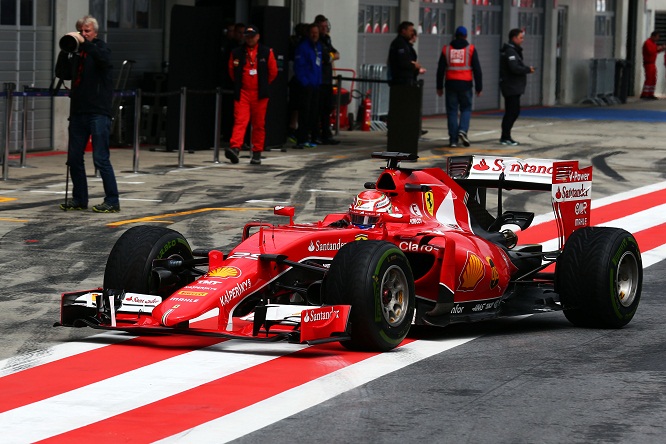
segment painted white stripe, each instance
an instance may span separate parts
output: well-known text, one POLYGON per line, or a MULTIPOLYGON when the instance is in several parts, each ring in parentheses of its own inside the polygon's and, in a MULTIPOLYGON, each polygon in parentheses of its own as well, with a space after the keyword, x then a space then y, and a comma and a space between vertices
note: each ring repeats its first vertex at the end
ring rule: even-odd
POLYGON ((328 193, 346 194, 350 194, 348 191, 334 190, 313 189, 312 189, 305 190, 309 192, 328 193))
POLYGON ((34 442, 88 425, 168 397, 243 370, 272 360, 308 346, 283 343, 262 344, 243 341, 227 341, 222 343, 191 352, 150 365, 59 395, 0 414, 0 423, 3 434, 3 442, 34 442), (101 398, 105 402, 92 402, 101 398))
POLYGON ((641 252, 641 257, 643 264, 644 269, 649 267, 653 265, 666 259, 666 244, 665 244, 645 252, 641 252))
POLYGON ((260 203, 271 204, 286 205, 290 203, 288 201, 268 200, 258 200, 252 199, 254 200, 249 200, 245 202, 248 203, 260 203))
MULTIPOLYGON (((83 341, 63 343, 52 347, 23 354, 6 359, 0 361, 0 377, 1 377, 37 366, 46 364, 111 345, 132 339, 136 337, 122 333, 110 332, 105 332, 88 337, 83 341)), ((192 324, 218 315, 220 309, 216 308, 190 321, 192 324)))
MULTIPOLYGON (((656 191, 666 189, 666 181, 654 184, 652 184, 613 195, 597 199, 593 199, 591 204, 592 210, 611 204, 634 198, 656 191)), ((554 220, 554 213, 551 212, 535 216, 531 226, 533 226, 554 220)))
POLYGON ((135 337, 117 333, 108 332, 91 336, 85 340, 91 342, 72 342, 60 344, 43 350, 39 350, 5 359, 0 361, 0 377, 59 360, 98 349, 109 345, 126 341, 135 337))
MULTIPOLYGON (((623 228, 631 233, 635 233, 661 224, 666 223, 666 204, 658 206, 617 219, 598 225, 599 226, 623 228)), ((552 251, 558 249, 558 239, 553 239, 546 242, 542 243, 544 251, 552 251)))
POLYGON ((666 222, 666 203, 643 211, 638 212, 618 219, 601 224, 598 226, 615 227, 623 228, 633 233, 641 231, 661 224, 666 222))
POLYGON ((477 338, 477 336, 464 338, 436 341, 418 340, 387 353, 382 353, 329 374, 217 419, 156 442, 163 443, 187 442, 206 443, 219 443, 233 440, 333 398, 343 393, 422 360, 464 344, 477 338))

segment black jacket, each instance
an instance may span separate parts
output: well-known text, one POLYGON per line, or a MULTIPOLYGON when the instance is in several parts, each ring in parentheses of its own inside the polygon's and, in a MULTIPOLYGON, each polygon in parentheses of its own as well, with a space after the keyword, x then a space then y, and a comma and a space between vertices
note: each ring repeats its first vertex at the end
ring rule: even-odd
MULTIPOLYGON (((440 50, 440 57, 438 63, 438 67, 436 75, 436 89, 443 89, 443 86, 452 91, 466 91, 470 89, 474 86, 477 93, 483 91, 482 74, 481 67, 476 46, 472 55, 472 63, 471 65, 473 73, 474 81, 470 82, 458 80, 448 80, 444 81, 446 71, 448 63, 447 58, 444 53, 440 50)), ((450 42, 450 47, 457 49, 461 49, 469 46, 469 42, 465 39, 455 39, 450 42)))
MULTIPOLYGON (((258 44, 257 48, 257 59, 258 91, 260 99, 269 97, 268 61, 270 54, 270 47, 262 44, 258 44)), ((239 63, 234 65, 234 76, 237 81, 234 82, 235 100, 240 100, 243 72, 246 61, 246 55, 247 53, 245 45, 240 45, 232 50, 231 57, 235 60, 239 60, 239 63)))
POLYGON ((331 57, 331 53, 338 52, 332 44, 330 35, 321 35, 319 41, 322 45, 322 84, 328 85, 332 84, 333 70, 333 62, 331 57))
POLYGON ((113 90, 111 56, 111 52, 105 42, 94 38, 92 42, 85 41, 79 45, 80 51, 77 57, 76 66, 70 93, 70 115, 79 114, 100 114, 112 117, 112 108, 113 90))
POLYGON ((390 46, 388 59, 389 77, 390 85, 398 85, 405 84, 410 85, 415 83, 418 73, 413 62, 417 61, 417 54, 413 47, 405 37, 398 35, 392 42, 390 46))
POLYGON ((530 67, 525 65, 523 61, 522 47, 509 43, 505 43, 500 52, 500 88, 503 96, 522 95, 525 91, 527 76, 531 71, 530 67))

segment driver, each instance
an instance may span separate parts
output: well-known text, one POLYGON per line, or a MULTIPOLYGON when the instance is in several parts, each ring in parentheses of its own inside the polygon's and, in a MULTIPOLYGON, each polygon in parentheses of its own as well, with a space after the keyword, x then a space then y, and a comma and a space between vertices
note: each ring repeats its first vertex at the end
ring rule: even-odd
POLYGON ((390 198, 384 193, 376 190, 367 190, 359 193, 349 208, 349 214, 351 222, 354 226, 363 229, 372 228, 378 221, 382 213, 392 213, 392 206, 390 198))

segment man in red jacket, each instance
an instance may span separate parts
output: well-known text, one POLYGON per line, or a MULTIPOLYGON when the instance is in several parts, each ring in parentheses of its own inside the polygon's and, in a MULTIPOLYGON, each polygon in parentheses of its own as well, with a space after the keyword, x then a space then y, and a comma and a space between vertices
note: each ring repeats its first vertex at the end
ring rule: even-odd
POLYGON ((239 159, 238 155, 243 144, 248 123, 252 125, 251 137, 252 141, 252 155, 250 163, 256 165, 261 164, 261 154, 264 148, 265 136, 265 119, 269 96, 269 86, 277 76, 278 71, 277 64, 272 49, 265 45, 259 43, 260 34, 254 24, 246 27, 244 34, 245 43, 232 51, 228 67, 231 78, 234 82, 235 95, 234 100, 234 125, 229 147, 225 151, 225 155, 233 164, 238 163, 239 159))
POLYGON ((640 98, 642 99, 655 100, 655 88, 657 80, 656 58, 658 53, 664 50, 666 45, 658 45, 657 43, 660 37, 659 31, 653 31, 648 39, 644 43, 642 48, 643 60, 643 64, 645 72, 645 80, 640 98))

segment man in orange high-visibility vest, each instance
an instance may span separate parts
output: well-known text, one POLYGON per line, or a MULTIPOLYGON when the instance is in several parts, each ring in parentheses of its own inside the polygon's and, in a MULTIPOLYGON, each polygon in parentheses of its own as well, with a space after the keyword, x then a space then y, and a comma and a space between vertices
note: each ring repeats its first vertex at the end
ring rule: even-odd
POLYGON ((467 30, 463 25, 456 29, 455 38, 450 44, 443 47, 440 55, 436 77, 437 94, 441 97, 444 93, 444 86, 446 91, 445 95, 450 147, 457 147, 460 140, 466 148, 471 145, 468 134, 470 124, 473 94, 472 90, 475 89, 477 97, 481 94, 483 88, 482 81, 482 73, 478 55, 476 48, 467 41, 467 30))

